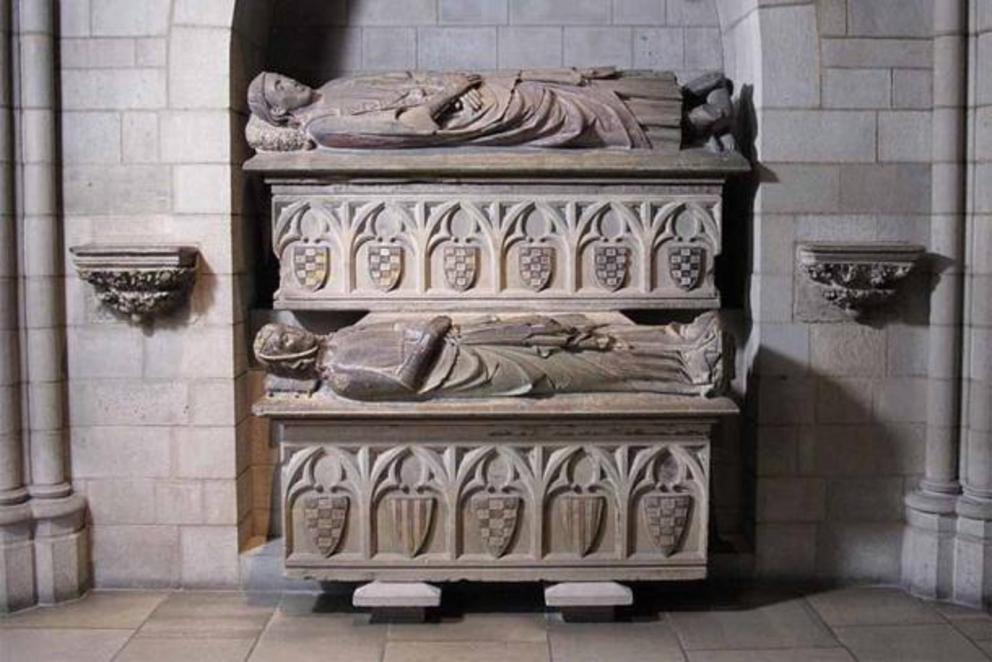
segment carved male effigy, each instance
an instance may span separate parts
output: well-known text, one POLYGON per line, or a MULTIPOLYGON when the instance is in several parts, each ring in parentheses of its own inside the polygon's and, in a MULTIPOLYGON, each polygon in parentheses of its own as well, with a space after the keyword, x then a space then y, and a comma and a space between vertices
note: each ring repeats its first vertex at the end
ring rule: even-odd
MULTIPOLYGON (((621 72, 611 67, 585 69, 516 70, 473 73, 401 72, 351 76, 334 79, 315 89, 280 74, 263 72, 250 85, 248 103, 253 115, 247 131, 249 143, 258 151, 290 151, 313 148, 339 148, 386 149, 448 146, 570 148, 646 148, 678 150, 682 139, 683 94, 671 72, 621 72)), ((705 141, 711 130, 725 132, 731 112, 729 88, 722 74, 699 79, 686 88, 700 110, 687 119, 705 141)))
POLYGON ((456 324, 447 315, 358 324, 324 336, 284 324, 267 324, 257 335, 254 349, 258 361, 288 389, 319 390, 354 400, 420 400, 436 398, 469 398, 555 395, 560 393, 641 392, 710 396, 721 393, 728 377, 730 349, 714 313, 703 314, 690 324, 646 325, 597 323, 583 315, 488 317, 456 324))

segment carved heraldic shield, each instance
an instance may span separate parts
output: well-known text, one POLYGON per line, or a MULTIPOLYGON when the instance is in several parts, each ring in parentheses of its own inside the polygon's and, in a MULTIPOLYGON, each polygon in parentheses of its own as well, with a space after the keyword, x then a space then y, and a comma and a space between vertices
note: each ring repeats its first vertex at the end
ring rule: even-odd
POLYGON ((511 542, 517 525, 520 501, 520 497, 514 496, 502 496, 480 495, 473 500, 473 507, 479 527, 482 543, 492 556, 498 558, 503 555, 511 542))
POLYGON ((304 523, 314 543, 322 555, 329 556, 335 552, 341 541, 346 524, 349 505, 349 499, 345 496, 309 496, 304 499, 304 523))
POLYGON ((318 246, 306 244, 299 244, 293 247, 292 256, 293 271, 297 282, 301 287, 311 291, 320 290, 326 282, 329 274, 330 266, 330 249, 326 246, 318 246))
POLYGON ((562 527, 567 536, 573 551, 581 557, 587 555, 594 546, 598 538, 602 522, 602 517, 605 504, 605 497, 598 495, 581 495, 571 494, 562 496, 562 527))
POLYGON ((650 538, 657 548, 667 557, 679 549, 688 524, 693 500, 693 496, 686 494, 647 494, 642 501, 642 509, 650 538))
POLYGON ((465 291, 473 286, 477 276, 479 250, 477 246, 454 245, 445 246, 443 257, 444 275, 449 286, 458 291, 465 291))
POLYGON ((683 290, 691 290, 697 287, 704 271, 706 259, 706 253, 704 247, 689 245, 676 245, 670 247, 668 252, 669 262, 669 271, 675 285, 683 290))
POLYGON ((548 286, 553 272, 554 250, 551 246, 525 246, 520 249, 519 258, 519 272, 521 279, 526 286, 535 291, 540 291, 548 286))
POLYGON ((600 286, 610 291, 615 291, 623 287, 626 282, 630 263, 630 250, 627 246, 607 245, 596 246, 594 252, 595 272, 596 278, 600 286))
POLYGON ((394 528, 402 548, 409 557, 414 557, 420 552, 426 542, 430 532, 433 520, 435 502, 432 496, 420 496, 404 495, 391 498, 391 511, 394 528))
POLYGON ((395 288, 399 283, 403 270, 403 248, 399 246, 384 244, 369 245, 367 256, 369 277, 372 282, 379 290, 387 292, 395 288))

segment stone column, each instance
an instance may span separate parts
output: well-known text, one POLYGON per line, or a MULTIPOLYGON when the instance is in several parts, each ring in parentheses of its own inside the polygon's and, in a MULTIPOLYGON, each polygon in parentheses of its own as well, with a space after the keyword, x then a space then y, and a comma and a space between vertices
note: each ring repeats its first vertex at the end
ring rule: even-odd
POLYGON ((17 0, 15 13, 18 147, 17 158, 17 190, 20 249, 21 345, 23 349, 22 388, 30 472, 29 490, 34 521, 35 585, 40 603, 50 603, 78 596, 87 584, 88 551, 83 518, 84 500, 73 492, 67 478, 65 439, 65 335, 62 251, 58 197, 59 183, 57 125, 58 92, 56 86, 56 0, 17 0))
POLYGON ((28 494, 24 484, 21 426, 20 365, 18 336, 16 219, 14 201, 14 141, 12 101, 13 97, 11 0, 0 0, 0 613, 32 605, 35 601, 31 508, 27 502, 28 494))
POLYGON ((57 498, 66 496, 72 491, 65 475, 64 446, 65 391, 63 361, 65 351, 61 240, 57 213, 58 170, 56 148, 56 113, 54 0, 19 0, 18 29, 21 151, 21 268, 24 314, 23 338, 25 353, 28 445, 30 450, 31 477, 29 490, 34 498, 57 498))
POLYGON ((975 606, 992 605, 992 410, 992 316, 989 312, 989 302, 992 295, 992 249, 989 242, 992 215, 985 204, 992 186, 983 174, 985 166, 992 161, 992 148, 979 138, 979 112, 991 107, 987 95, 978 90, 988 78, 992 64, 980 56, 978 39, 989 40, 992 31, 979 17, 987 0, 972 0, 972 30, 967 67, 973 86, 969 103, 969 126, 974 128, 976 137, 969 140, 968 175, 969 223, 967 264, 968 292, 965 325, 966 338, 964 431, 962 437, 961 480, 963 493, 957 502, 958 517, 955 546, 954 600, 975 606))
POLYGON ((907 520, 909 524, 903 552, 903 578, 914 592, 931 597, 949 597, 953 555, 954 510, 959 492, 958 465, 960 438, 963 290, 963 274, 965 254, 965 158, 967 66, 967 30, 968 0, 945 0, 933 3, 934 34, 932 146, 931 253, 938 256, 933 272, 929 336, 928 399, 925 473, 918 489, 907 497, 907 520))

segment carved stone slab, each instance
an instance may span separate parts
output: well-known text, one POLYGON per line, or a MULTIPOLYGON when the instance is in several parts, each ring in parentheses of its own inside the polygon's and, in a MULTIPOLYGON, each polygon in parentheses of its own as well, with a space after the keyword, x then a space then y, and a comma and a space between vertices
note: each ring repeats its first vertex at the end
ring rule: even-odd
POLYGON ((336 309, 402 310, 430 306, 452 308, 476 307, 610 310, 640 307, 714 308, 720 303, 713 277, 714 261, 721 247, 721 205, 718 185, 647 187, 636 193, 625 187, 601 187, 591 194, 586 187, 523 187, 515 194, 494 186, 430 187, 402 185, 275 186, 272 245, 282 267, 276 307, 303 310, 336 309))
POLYGON ((619 580, 705 577, 706 570, 710 429, 719 417, 737 410, 728 400, 637 396, 600 396, 600 416, 574 417, 583 398, 550 398, 560 402, 534 410, 529 404, 481 401, 448 408, 437 403, 364 403, 362 408, 343 402, 336 415, 327 407, 314 419, 286 401, 272 400, 267 409, 282 451, 287 573, 297 577, 342 580, 434 581, 469 579, 512 581, 537 580, 619 580), (346 498, 351 502, 341 541, 331 553, 315 542, 309 524, 314 496, 346 498))

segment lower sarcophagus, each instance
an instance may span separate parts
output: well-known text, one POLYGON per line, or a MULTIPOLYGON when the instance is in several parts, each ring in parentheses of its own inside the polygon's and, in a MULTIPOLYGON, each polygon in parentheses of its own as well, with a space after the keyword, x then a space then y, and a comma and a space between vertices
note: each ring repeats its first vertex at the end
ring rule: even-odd
POLYGON ((287 573, 292 576, 328 580, 474 580, 687 579, 705 577, 709 502, 710 432, 719 417, 737 411, 729 400, 635 394, 616 394, 526 401, 370 404, 342 403, 317 415, 302 401, 270 401, 260 406, 273 420, 282 451, 287 573))

